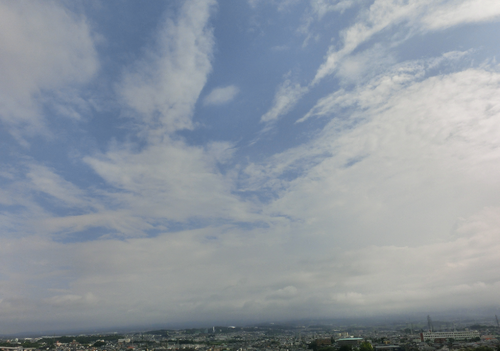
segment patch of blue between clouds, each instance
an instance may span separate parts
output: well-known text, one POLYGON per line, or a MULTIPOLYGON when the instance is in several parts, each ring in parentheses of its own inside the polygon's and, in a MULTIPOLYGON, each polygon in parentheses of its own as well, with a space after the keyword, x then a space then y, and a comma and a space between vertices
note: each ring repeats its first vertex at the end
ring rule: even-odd
POLYGON ((85 214, 89 213, 89 209, 82 209, 77 206, 72 206, 52 196, 42 192, 36 192, 31 195, 38 205, 42 207, 46 211, 61 217, 70 216, 76 216, 85 214))
POLYGON ((427 58, 437 57, 447 52, 456 51, 466 51, 471 49, 475 49, 479 55, 477 64, 487 58, 500 54, 500 50, 497 37, 490 34, 500 32, 500 23, 476 23, 454 27, 440 31, 434 31, 419 35, 414 36, 401 43, 396 49, 398 59, 402 61, 427 58))
POLYGON ((6 162, 7 160, 11 161, 20 157, 19 153, 24 151, 19 144, 18 140, 15 139, 11 134, 7 132, 8 129, 4 123, 0 122, 0 150, 3 150, 0 153, 0 162, 5 165, 10 164, 10 162, 6 162))
MULTIPOLYGON (((220 2, 217 18, 224 18, 225 22, 214 21, 215 34, 217 38, 217 48, 213 62, 213 72, 203 90, 193 118, 194 122, 198 124, 198 128, 192 131, 184 131, 180 133, 192 145, 203 145, 212 140, 234 142, 238 149, 238 156, 247 157, 254 160, 285 150, 297 142, 296 138, 302 138, 303 125, 299 127, 293 126, 293 122, 307 112, 308 107, 299 106, 291 116, 284 117, 277 127, 281 132, 261 136, 257 144, 252 143, 256 134, 266 126, 258 121, 272 106, 276 88, 290 72, 292 81, 305 85, 314 77, 314 71, 321 62, 324 54, 324 45, 328 45, 330 37, 326 35, 319 37, 308 46, 308 50, 300 49, 304 37, 295 35, 295 28, 289 24, 291 19, 280 14, 273 22, 262 21, 260 30, 248 31, 248 4, 241 2, 220 2), (229 85, 236 85, 241 90, 234 100, 223 106, 202 106, 203 97, 215 88, 229 85), (301 67, 297 67, 297 60, 301 61, 301 67), (259 52, 258 56, 252 55, 253 52, 259 52), (277 51, 275 47, 285 47, 277 51), (266 36, 261 35, 265 28, 266 36), (223 30, 226 26, 232 30, 223 30), (255 71, 261 72, 256 76, 255 71)), ((256 9, 263 14, 256 14, 252 21, 259 23, 260 16, 276 10, 274 6, 265 5, 256 9)), ((293 22, 300 23, 302 11, 294 12, 293 22)))
POLYGON ((12 205, 0 204, 0 212, 4 213, 8 213, 12 215, 19 214, 20 214, 26 210, 26 207, 21 205, 12 205))
POLYGON ((367 156, 360 156, 358 157, 352 158, 347 161, 344 165, 345 168, 347 168, 351 167, 360 162, 364 160, 367 156))
POLYGON ((270 227, 268 223, 266 222, 260 221, 256 221, 254 222, 236 222, 234 223, 238 228, 246 230, 261 229, 266 229, 270 227))
POLYGON ((89 242, 99 240, 105 238, 109 238, 116 239, 121 237, 120 233, 114 230, 104 227, 92 227, 81 231, 68 233, 60 233, 56 235, 52 239, 53 241, 65 244, 89 242))
POLYGON ((148 237, 155 237, 159 235, 206 228, 212 226, 222 226, 227 225, 246 230, 250 230, 258 228, 267 228, 270 226, 266 223, 261 221, 251 222, 234 221, 223 219, 192 219, 185 221, 169 221, 165 224, 157 225, 156 228, 146 230, 145 232, 148 237))

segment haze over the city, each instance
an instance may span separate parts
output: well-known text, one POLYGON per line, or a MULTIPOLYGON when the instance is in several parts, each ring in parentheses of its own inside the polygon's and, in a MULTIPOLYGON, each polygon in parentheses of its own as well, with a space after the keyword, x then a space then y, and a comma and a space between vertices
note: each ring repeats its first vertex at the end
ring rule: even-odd
POLYGON ((189 323, 229 325, 267 321, 417 314, 496 309, 500 306, 500 70, 500 0, 348 0, 22 1, 2 0, 0 6, 0 328, 1 334, 43 330, 82 329, 189 323))

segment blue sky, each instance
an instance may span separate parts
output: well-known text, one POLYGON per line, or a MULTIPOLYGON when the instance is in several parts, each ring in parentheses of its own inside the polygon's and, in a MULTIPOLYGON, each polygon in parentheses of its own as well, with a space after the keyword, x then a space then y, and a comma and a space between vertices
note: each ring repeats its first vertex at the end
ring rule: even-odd
POLYGON ((495 57, 499 54, 500 4, 495 0, 386 0, 112 1, 0 1, 0 296, 0 330, 8 332, 181 323, 231 324, 304 318, 325 318, 485 308, 498 308, 500 229, 500 71, 495 57))

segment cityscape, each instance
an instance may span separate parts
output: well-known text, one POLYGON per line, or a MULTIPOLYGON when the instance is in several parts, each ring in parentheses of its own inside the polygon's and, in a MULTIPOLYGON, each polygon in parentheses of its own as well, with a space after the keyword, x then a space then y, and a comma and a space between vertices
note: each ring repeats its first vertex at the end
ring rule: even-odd
POLYGON ((302 325, 298 323, 267 323, 251 326, 214 326, 205 328, 163 329, 138 332, 119 332, 71 335, 3 338, 0 342, 0 350, 36 350, 75 351, 79 350, 106 351, 122 350, 127 351, 243 351, 371 351, 442 351, 457 350, 500 351, 500 329, 496 315, 496 324, 486 319, 481 324, 455 320, 454 322, 434 321, 428 315, 426 324, 422 322, 408 323, 395 322, 364 325, 357 323, 341 325, 326 322, 308 325, 302 325))

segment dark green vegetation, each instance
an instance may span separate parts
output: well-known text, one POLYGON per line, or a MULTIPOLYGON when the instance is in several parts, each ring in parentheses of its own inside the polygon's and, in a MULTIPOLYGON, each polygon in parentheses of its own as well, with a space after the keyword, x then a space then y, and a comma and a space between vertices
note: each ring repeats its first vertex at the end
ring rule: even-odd
POLYGON ((374 349, 372 345, 369 342, 365 341, 360 344, 359 351, 373 351, 374 349))
POLYGON ((39 343, 33 343, 28 341, 24 341, 26 342, 23 342, 18 345, 10 343, 4 342, 0 342, 0 346, 4 346, 8 347, 19 346, 19 345, 23 347, 24 348, 37 348, 39 347, 39 343))
MULTIPOLYGON (((85 345, 91 345, 97 347, 105 345, 107 341, 111 341, 115 342, 119 339, 125 338, 123 337, 125 336, 117 334, 111 335, 102 335, 80 336, 62 336, 54 338, 43 338, 35 342, 25 341, 19 344, 24 348, 45 348, 54 349, 57 341, 65 344, 73 342, 74 340, 80 344, 85 345)), ((0 343, 0 346, 15 346, 15 344, 9 343, 0 343)))

